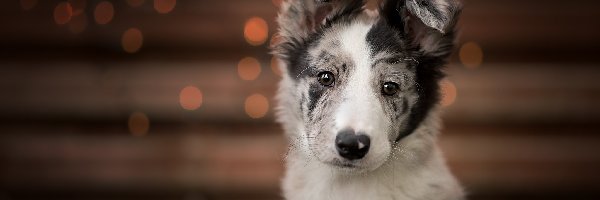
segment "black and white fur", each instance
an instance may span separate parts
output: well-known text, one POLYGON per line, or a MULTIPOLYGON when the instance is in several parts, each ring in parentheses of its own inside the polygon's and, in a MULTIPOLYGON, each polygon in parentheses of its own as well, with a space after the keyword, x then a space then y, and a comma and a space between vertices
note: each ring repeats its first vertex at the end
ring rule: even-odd
POLYGON ((438 82, 443 76, 441 69, 453 47, 455 26, 461 5, 454 0, 384 0, 377 11, 365 10, 363 0, 288 0, 283 2, 278 19, 281 42, 273 46, 284 73, 277 96, 279 102, 278 119, 283 126, 290 143, 286 173, 283 183, 284 197, 289 200, 408 199, 416 200, 463 199, 464 194, 461 187, 449 171, 436 143, 436 138, 439 131, 439 89, 438 82), (339 149, 338 135, 344 132, 369 138, 370 143, 358 142, 358 148, 368 148, 366 154, 357 157, 344 157, 339 149), (332 85, 324 85, 320 78, 323 73, 330 73, 334 78, 332 85), (394 93, 382 91, 383 85, 392 83, 397 87, 394 93))

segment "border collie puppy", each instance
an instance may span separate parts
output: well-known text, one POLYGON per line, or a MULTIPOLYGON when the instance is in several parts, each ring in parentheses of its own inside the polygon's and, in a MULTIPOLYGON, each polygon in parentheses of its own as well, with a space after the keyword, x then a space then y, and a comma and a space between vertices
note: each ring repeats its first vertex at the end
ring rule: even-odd
POLYGON ((289 200, 409 200, 455 200, 464 198, 463 190, 448 169, 436 142, 440 127, 439 112, 439 82, 443 75, 441 70, 453 48, 455 37, 455 25, 462 5, 454 0, 384 0, 377 11, 366 10, 363 0, 285 0, 278 17, 280 42, 273 46, 274 53, 278 59, 284 75, 277 94, 278 105, 277 116, 284 129, 290 145, 286 160, 286 173, 282 186, 285 198, 289 200))

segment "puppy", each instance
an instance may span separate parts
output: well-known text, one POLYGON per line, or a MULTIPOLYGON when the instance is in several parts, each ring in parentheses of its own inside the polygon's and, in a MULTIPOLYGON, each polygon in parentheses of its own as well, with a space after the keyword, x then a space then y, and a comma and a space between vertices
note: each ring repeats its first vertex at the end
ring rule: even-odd
POLYGON ((284 129, 290 145, 286 160, 286 173, 282 186, 285 198, 289 200, 334 200, 367 199, 455 200, 464 198, 463 190, 448 169, 436 143, 436 138, 439 132, 439 80, 444 76, 441 70, 452 50, 455 38, 455 25, 462 5, 454 0, 384 0, 377 11, 365 10, 363 0, 288 0, 283 2, 278 18, 280 42, 273 46, 273 51, 280 63, 283 75, 277 95, 278 104, 277 117, 284 129))

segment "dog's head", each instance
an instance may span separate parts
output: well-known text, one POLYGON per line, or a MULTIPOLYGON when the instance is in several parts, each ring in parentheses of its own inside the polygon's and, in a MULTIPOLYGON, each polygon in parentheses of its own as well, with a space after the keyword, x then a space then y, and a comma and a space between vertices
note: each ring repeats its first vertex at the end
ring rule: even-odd
POLYGON ((397 142, 414 132, 438 101, 438 81, 442 77, 441 68, 452 49, 454 38, 454 27, 461 5, 454 0, 384 0, 378 11, 365 10, 363 0, 288 0, 283 3, 278 19, 281 41, 273 47, 275 54, 283 64, 284 76, 279 93, 279 116, 294 145, 311 157, 337 168, 364 170, 373 170, 385 163, 397 142))

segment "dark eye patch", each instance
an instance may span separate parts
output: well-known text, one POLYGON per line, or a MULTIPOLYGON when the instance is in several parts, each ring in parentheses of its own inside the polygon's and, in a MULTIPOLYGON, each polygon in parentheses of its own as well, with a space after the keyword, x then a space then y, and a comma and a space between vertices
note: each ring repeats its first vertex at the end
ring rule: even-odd
POLYGON ((314 83, 310 85, 308 93, 309 100, 308 105, 308 112, 311 113, 312 113, 316 106, 318 102, 321 98, 323 95, 326 88, 320 85, 320 83, 314 83))

